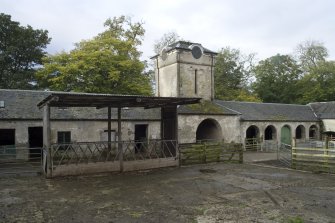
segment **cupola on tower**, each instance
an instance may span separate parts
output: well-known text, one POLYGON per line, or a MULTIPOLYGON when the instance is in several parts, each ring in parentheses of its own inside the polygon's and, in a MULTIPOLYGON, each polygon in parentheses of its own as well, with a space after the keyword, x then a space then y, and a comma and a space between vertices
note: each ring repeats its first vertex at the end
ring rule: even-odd
POLYGON ((182 41, 179 41, 164 48, 159 55, 154 56, 155 68, 156 96, 169 97, 200 97, 206 100, 212 100, 214 97, 214 66, 216 53, 205 48, 201 44, 182 41))

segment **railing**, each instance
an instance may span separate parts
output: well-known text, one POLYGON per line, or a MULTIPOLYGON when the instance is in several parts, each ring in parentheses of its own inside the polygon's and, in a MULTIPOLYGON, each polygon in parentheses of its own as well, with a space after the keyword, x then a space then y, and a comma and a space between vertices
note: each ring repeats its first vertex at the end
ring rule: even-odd
POLYGON ((277 152, 278 148, 278 142, 275 140, 264 140, 262 144, 261 145, 261 150, 264 152, 277 152))
POLYGON ((118 141, 109 143, 107 142, 83 142, 64 144, 51 144, 53 167, 56 167, 60 165, 88 163, 105 162, 133 161, 138 160, 146 160, 164 158, 176 157, 178 148, 175 140, 149 140, 145 141, 118 141))
POLYGON ((309 148, 293 147, 292 150, 292 168, 296 169, 309 170, 315 172, 322 172, 335 173, 335 151, 334 147, 330 148, 325 147, 323 148, 309 148))
POLYGON ((15 145, 11 145, 7 146, 0 146, 0 162, 9 162, 15 160, 16 160, 16 150, 15 145))
POLYGON ((207 143, 209 142, 195 143, 180 144, 181 164, 184 165, 195 164, 215 162, 230 162, 243 163, 243 149, 242 144, 237 143, 233 143, 213 142, 207 143))
POLYGON ((261 145, 260 140, 259 138, 246 138, 245 141, 245 150, 248 151, 257 151, 261 149, 261 145))
POLYGON ((32 173, 40 172, 41 166, 41 153, 42 149, 40 148, 15 147, 13 144, 8 146, 0 146, 0 174, 15 173, 21 173, 34 172, 32 173))

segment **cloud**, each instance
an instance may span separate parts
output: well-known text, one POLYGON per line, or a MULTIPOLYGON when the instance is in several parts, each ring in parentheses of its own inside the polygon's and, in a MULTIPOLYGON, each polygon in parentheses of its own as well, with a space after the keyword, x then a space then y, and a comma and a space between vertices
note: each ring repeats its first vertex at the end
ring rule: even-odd
POLYGON ((13 20, 19 21, 23 25, 29 24, 36 28, 47 29, 53 40, 47 50, 51 53, 72 49, 74 43, 84 39, 92 38, 104 29, 103 22, 110 17, 122 15, 132 15, 135 21, 141 20, 145 22, 146 35, 142 46, 143 58, 146 59, 153 54, 153 47, 154 41, 160 38, 165 33, 172 30, 177 32, 182 38, 192 41, 201 43, 212 50, 217 50, 225 46, 239 48, 247 53, 257 52, 260 60, 278 53, 287 54, 292 52, 297 44, 306 40, 311 39, 322 41, 329 50, 332 59, 335 59, 335 47, 332 43, 335 36, 335 31, 332 26, 335 22, 333 11, 335 7, 335 2, 328 0, 313 1, 309 0, 274 0, 270 1, 264 0, 247 1, 243 0, 210 0, 206 1, 194 0, 149 0, 137 1, 125 0, 121 1, 99 0, 94 1, 86 0, 74 0, 70 1, 62 0, 2 0, 2 12, 12 15, 13 20))

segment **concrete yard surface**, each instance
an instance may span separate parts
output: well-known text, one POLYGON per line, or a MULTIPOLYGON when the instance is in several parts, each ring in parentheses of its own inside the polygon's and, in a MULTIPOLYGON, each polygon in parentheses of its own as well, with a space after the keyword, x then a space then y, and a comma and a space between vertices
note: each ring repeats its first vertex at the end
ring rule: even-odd
POLYGON ((4 177, 0 178, 0 222, 155 222, 267 222, 315 222, 335 222, 335 175, 319 174, 275 168, 264 167, 250 164, 219 164, 198 165, 176 168, 169 168, 156 170, 118 174, 108 174, 46 179, 41 176, 26 176, 4 177))

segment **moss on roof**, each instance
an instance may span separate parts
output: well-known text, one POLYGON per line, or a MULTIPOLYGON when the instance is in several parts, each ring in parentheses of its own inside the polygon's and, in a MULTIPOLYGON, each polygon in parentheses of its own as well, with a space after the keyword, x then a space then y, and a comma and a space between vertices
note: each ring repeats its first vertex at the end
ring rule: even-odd
POLYGON ((185 105, 184 107, 187 111, 188 112, 202 113, 211 114, 223 114, 225 113, 225 109, 222 107, 210 101, 202 100, 201 102, 197 104, 185 105))
POLYGON ((271 117, 269 117, 270 120, 281 121, 285 121, 290 119, 286 116, 284 115, 275 115, 271 117))

